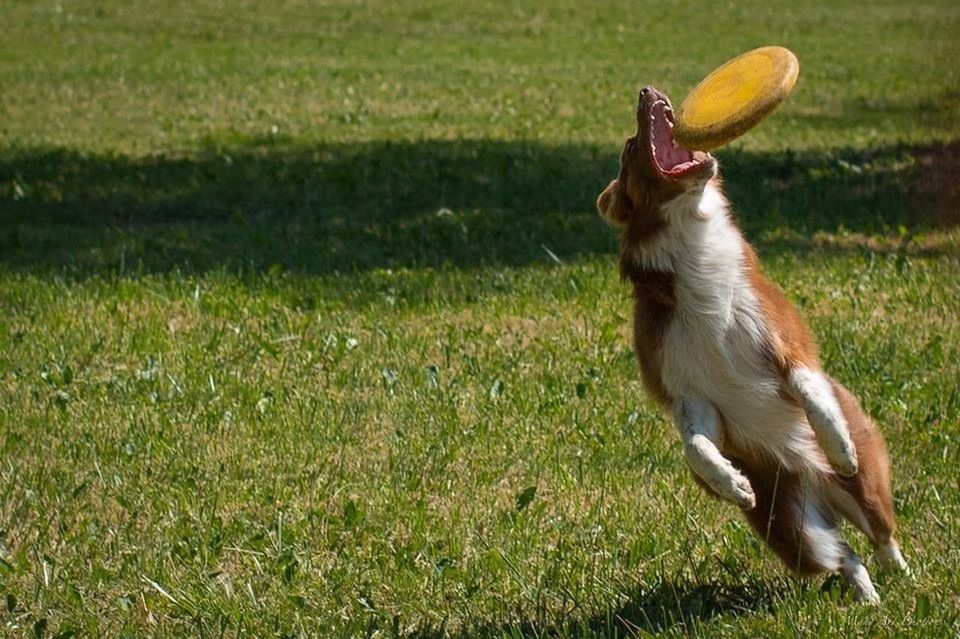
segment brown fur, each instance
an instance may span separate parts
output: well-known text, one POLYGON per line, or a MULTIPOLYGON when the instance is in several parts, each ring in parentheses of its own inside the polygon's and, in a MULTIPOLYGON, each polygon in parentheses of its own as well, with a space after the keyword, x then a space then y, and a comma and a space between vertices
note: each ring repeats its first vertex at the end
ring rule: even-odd
POLYGON ((841 488, 853 497, 868 521, 871 530, 863 530, 874 545, 887 544, 896 529, 890 483, 890 463, 883 437, 870 417, 864 413, 858 401, 848 390, 835 380, 831 380, 835 394, 845 417, 860 460, 860 471, 853 477, 834 476, 841 488))
MULTIPOLYGON (((797 474, 782 469, 751 465, 736 459, 735 464, 751 482, 756 496, 756 506, 743 514, 759 537, 765 541, 787 567, 801 575, 808 575, 822 572, 824 568, 814 558, 814 552, 809 545, 809 539, 803 535, 802 522, 798 516, 797 504, 803 504, 805 487, 802 478, 797 474)), ((821 512, 825 520, 835 525, 837 521, 831 512, 821 512)))
MULTIPOLYGON (((833 473, 814 478, 784 469, 773 460, 759 457, 751 450, 733 450, 729 442, 721 451, 750 481, 756 497, 756 507, 743 513, 754 530, 790 568, 803 575, 823 571, 810 537, 804 534, 802 516, 807 497, 815 498, 821 518, 828 527, 836 527, 839 514, 851 520, 878 546, 889 542, 895 530, 888 458, 882 436, 851 393, 833 379, 829 380, 848 425, 859 461, 859 473, 849 478, 833 473)), ((684 184, 664 179, 652 166, 647 150, 650 144, 642 91, 637 134, 628 139, 621 154, 621 173, 599 195, 596 205, 602 216, 621 230, 620 274, 633 286, 634 310, 634 345, 646 389, 657 402, 668 407, 673 401, 661 378, 661 347, 663 336, 676 309, 675 274, 644 267, 636 256, 669 227, 662 213, 662 206, 685 191, 684 184)), ((785 382, 796 367, 820 370, 816 341, 804 321, 777 285, 765 278, 754 250, 743 240, 742 254, 750 282, 766 321, 768 344, 763 348, 771 367, 785 382)), ((695 481, 712 493, 711 488, 694 473, 695 481)), ((841 552, 851 552, 840 540, 841 552)), ((784 390, 784 397, 799 403, 784 390)), ((715 186, 720 189, 719 179, 714 176, 715 186)))
MULTIPOLYGON (((831 482, 852 497, 868 522, 869 528, 860 527, 856 513, 845 513, 845 504, 837 501, 831 504, 836 511, 842 513, 868 536, 875 546, 889 542, 895 528, 892 497, 890 491, 889 459, 883 438, 873 422, 863 411, 858 401, 845 387, 831 378, 831 384, 847 423, 860 463, 860 471, 852 478, 835 474, 823 480, 831 482)), ((744 253, 750 279, 770 328, 769 356, 780 375, 786 379, 793 368, 803 366, 814 369, 820 368, 815 339, 802 318, 777 285, 763 277, 755 251, 744 241, 744 253)), ((774 510, 775 524, 772 528, 774 537, 768 540, 771 546, 789 566, 804 574, 817 571, 809 560, 795 559, 803 554, 803 538, 787 531, 798 526, 793 513, 774 510)), ((763 515, 764 490, 757 486, 770 486, 772 469, 766 468, 760 460, 744 462, 744 472, 750 479, 757 495, 757 507, 746 516, 759 535, 769 526, 763 515)), ((795 476, 781 476, 780 480, 788 493, 797 489, 799 479, 795 476)), ((823 513, 828 521, 835 521, 834 513, 823 513)))
POLYGON ((634 304, 634 347, 640 366, 644 385, 653 398, 665 407, 673 401, 661 380, 659 346, 664 331, 669 322, 675 307, 675 300, 673 294, 673 274, 649 270, 645 271, 631 271, 627 276, 633 284, 634 304))
MULTIPOLYGON (((669 190, 655 191, 644 197, 628 197, 622 192, 622 175, 606 188, 598 201, 598 208, 616 206, 613 216, 621 223, 620 274, 633 285, 634 309, 633 341, 645 388, 660 405, 668 407, 673 400, 660 379, 660 341, 676 307, 673 286, 674 274, 643 268, 634 257, 640 247, 665 229, 667 224, 658 211, 675 193, 669 190), (643 208, 634 206, 633 201, 641 201, 643 208)), ((723 450, 754 486, 758 505, 745 514, 752 527, 789 566, 801 574, 809 574, 823 569, 813 562, 794 510, 795 502, 803 497, 801 477, 781 470, 769 460, 753 457, 745 451, 723 450)), ((875 545, 886 543, 894 532, 893 502, 890 492, 890 464, 882 437, 871 419, 864 413, 855 397, 835 380, 831 380, 860 460, 860 472, 850 478, 834 475, 828 479, 853 497, 871 526, 864 531, 875 545)), ((750 279, 770 330, 767 352, 771 365, 785 379, 794 367, 803 366, 816 369, 820 367, 816 342, 803 319, 778 286, 764 276, 754 249, 744 241, 743 252, 750 279)), ((713 495, 708 485, 695 474, 691 473, 696 483, 713 495)), ((836 521, 831 513, 823 513, 826 521, 836 521)))
MULTIPOLYGON (((868 523, 867 528, 861 525, 857 512, 848 512, 849 504, 842 500, 828 498, 829 506, 820 513, 826 522, 837 526, 837 515, 842 514, 867 535, 875 547, 888 543, 896 529, 890 486, 890 464, 883 437, 870 417, 865 414, 856 398, 841 384, 831 378, 830 382, 847 423, 860 462, 858 474, 850 478, 834 474, 818 479, 831 484, 851 497, 868 523)), ((749 451, 727 450, 723 451, 750 481, 756 495, 756 507, 743 513, 751 526, 791 570, 805 576, 823 571, 824 567, 816 562, 808 539, 803 535, 796 505, 806 499, 804 479, 796 473, 788 472, 769 460, 751 456, 749 451)), ((816 342, 802 318, 777 285, 763 277, 754 249, 744 242, 744 254, 751 281, 771 329, 769 349, 771 363, 785 380, 796 366, 819 368, 816 342)), ((698 483, 712 493, 705 483, 696 478, 698 483)))
POLYGON ((621 228, 621 247, 620 270, 621 278, 632 282, 634 298, 634 345, 645 387, 652 397, 662 405, 668 405, 672 400, 661 382, 658 345, 675 306, 672 274, 640 267, 633 257, 636 249, 653 240, 668 227, 660 211, 661 206, 684 191, 678 185, 654 179, 645 154, 649 143, 646 127, 640 126, 636 135, 628 139, 621 154, 621 168, 619 176, 602 191, 597 201, 597 208, 606 219, 621 228))
MULTIPOLYGON (((890 491, 889 462, 882 436, 871 419, 863 412, 856 398, 839 383, 831 379, 832 385, 848 424, 861 463, 859 472, 853 478, 834 475, 819 480, 829 482, 851 497, 867 521, 868 528, 861 527, 857 513, 846 512, 846 504, 838 500, 829 500, 829 508, 821 512, 826 522, 837 525, 837 514, 843 514, 868 537, 875 547, 888 543, 895 531, 892 497, 890 491)), ((801 476, 756 459, 731 456, 732 461, 750 481, 756 496, 756 507, 743 513, 757 535, 766 541, 787 567, 804 576, 823 571, 824 567, 816 562, 808 540, 802 533, 802 523, 797 516, 796 504, 803 502, 807 488, 801 476)))
POLYGON ((743 241, 743 252, 749 278, 771 330, 768 356, 782 377, 786 378, 794 367, 803 366, 813 369, 820 369, 816 343, 806 324, 778 286, 764 277, 755 252, 748 242, 743 241))

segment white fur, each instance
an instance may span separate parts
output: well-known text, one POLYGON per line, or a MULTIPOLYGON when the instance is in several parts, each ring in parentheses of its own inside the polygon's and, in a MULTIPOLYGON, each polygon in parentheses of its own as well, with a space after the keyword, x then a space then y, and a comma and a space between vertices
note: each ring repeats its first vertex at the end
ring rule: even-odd
POLYGON ((897 571, 907 575, 911 575, 911 571, 902 554, 898 544, 895 540, 890 539, 889 542, 878 547, 876 551, 876 557, 878 561, 885 569, 897 571))
POLYGON ((720 191, 709 183, 700 195, 693 190, 669 202, 662 210, 670 223, 665 232, 636 257, 642 264, 674 273, 677 310, 666 329, 661 348, 661 377, 668 392, 677 399, 697 397, 714 405, 722 416, 725 434, 739 450, 751 449, 777 460, 791 470, 812 469, 829 472, 829 466, 818 446, 803 409, 781 395, 782 381, 763 356, 763 348, 769 332, 747 276, 742 236, 728 217, 728 203, 720 191))
POLYGON ((808 542, 806 546, 811 553, 813 561, 831 572, 835 572, 841 569, 843 562, 850 552, 843 542, 835 525, 828 522, 822 513, 827 507, 819 501, 815 490, 807 490, 804 500, 798 503, 798 510, 797 517, 800 522, 802 533, 808 542))
POLYGON ((832 507, 839 512, 862 531, 875 546, 875 558, 883 569, 910 575, 911 571, 901 552, 898 542, 890 537, 885 543, 877 539, 876 532, 872 528, 860 504, 848 493, 834 483, 827 483, 823 485, 826 489, 829 501, 832 507))
POLYGON ((828 482, 823 484, 828 496, 831 505, 859 529, 874 543, 876 543, 876 533, 872 528, 860 504, 847 492, 838 485, 832 482, 828 482))
POLYGON ((880 603, 880 599, 873 585, 868 572, 866 568, 855 554, 850 554, 843 560, 840 570, 848 584, 853 588, 853 597, 855 601, 875 605, 880 603))
POLYGON ((715 493, 745 509, 754 508, 756 500, 753 490, 748 481, 721 453, 717 446, 722 446, 722 430, 716 409, 711 405, 695 399, 688 398, 679 402, 674 406, 675 418, 684 441, 684 448, 688 464, 693 471, 710 486, 715 493))
POLYGON ((799 506, 802 532, 807 541, 806 547, 812 555, 811 559, 831 572, 840 572, 849 586, 853 589, 854 601, 872 604, 879 604, 880 600, 865 566, 843 541, 835 524, 827 520, 823 513, 830 511, 830 506, 820 501, 818 488, 806 491, 805 498, 799 506))
POLYGON ((786 384, 800 400, 819 443, 831 465, 840 473, 847 476, 855 475, 858 468, 857 454, 849 432, 848 426, 829 382, 822 372, 803 367, 799 367, 791 371, 786 384))
MULTIPOLYGON (((870 525, 861 508, 850 495, 822 480, 833 472, 831 464, 844 474, 856 474, 857 458, 845 419, 827 377, 818 371, 798 367, 785 381, 765 355, 775 328, 769 326, 750 281, 743 237, 729 218, 729 206, 721 191, 710 182, 702 190, 695 188, 665 204, 661 211, 669 223, 661 235, 638 247, 634 259, 647 268, 673 273, 676 307, 664 331, 659 351, 661 381, 674 400, 674 416, 684 441, 685 458, 693 471, 721 496, 745 508, 753 508, 756 498, 748 481, 721 452, 727 449, 763 455, 804 476, 809 483, 795 513, 811 560, 828 571, 842 573, 858 601, 874 603, 880 602, 866 568, 843 541, 833 520, 836 508, 871 536, 870 525)), ((878 559, 890 566, 907 569, 895 541, 878 548, 878 559)))

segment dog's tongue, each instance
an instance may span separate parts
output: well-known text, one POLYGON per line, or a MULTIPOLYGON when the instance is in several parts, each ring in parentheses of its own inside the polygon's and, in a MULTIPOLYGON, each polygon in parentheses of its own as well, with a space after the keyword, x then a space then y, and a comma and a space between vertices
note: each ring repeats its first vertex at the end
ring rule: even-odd
POLYGON ((696 166, 698 162, 693 152, 679 145, 673 137, 673 125, 672 116, 665 102, 659 101, 651 108, 651 142, 653 146, 654 158, 661 172, 668 174, 682 174, 696 166))

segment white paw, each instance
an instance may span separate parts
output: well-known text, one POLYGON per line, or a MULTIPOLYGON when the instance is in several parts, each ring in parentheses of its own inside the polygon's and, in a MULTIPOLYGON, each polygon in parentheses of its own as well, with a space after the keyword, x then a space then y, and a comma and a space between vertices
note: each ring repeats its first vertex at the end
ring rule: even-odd
POLYGON ((879 605, 881 602, 878 594, 872 584, 867 588, 860 587, 858 586, 854 587, 853 598, 855 602, 871 605, 879 605))
POLYGON ((848 585, 853 591, 853 598, 855 602, 876 605, 880 603, 880 599, 871 580, 868 572, 865 567, 855 555, 850 555, 843 560, 841 567, 841 571, 848 585))
POLYGON ((907 576, 911 576, 911 571, 900 550, 896 542, 892 540, 888 544, 877 548, 875 556, 879 564, 885 570, 893 572, 898 572, 907 576))
POLYGON ((826 451, 828 460, 833 468, 840 474, 847 477, 851 477, 857 474, 859 467, 858 458, 855 450, 851 444, 846 444, 838 451, 834 450, 826 451))
POLYGON ((739 507, 744 510, 750 510, 754 508, 756 504, 756 499, 755 494, 747 478, 738 473, 735 477, 731 491, 731 500, 739 507))

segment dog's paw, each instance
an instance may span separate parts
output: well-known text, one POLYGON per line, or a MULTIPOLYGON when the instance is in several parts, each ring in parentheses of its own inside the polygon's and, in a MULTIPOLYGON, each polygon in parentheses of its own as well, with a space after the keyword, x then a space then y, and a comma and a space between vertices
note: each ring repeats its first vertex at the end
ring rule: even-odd
POLYGON ((880 600, 866 567, 862 563, 856 555, 850 554, 841 561, 840 571, 843 576, 847 586, 853 590, 853 598, 855 602, 872 605, 878 605, 880 600))
POLYGON ((847 477, 851 477, 856 475, 859 469, 859 464, 857 455, 855 450, 851 444, 842 446, 840 450, 828 452, 827 457, 832 467, 840 474, 847 477))
POLYGON ((906 576, 911 576, 911 571, 901 552, 897 543, 891 539, 887 544, 879 546, 875 552, 875 556, 878 562, 883 569, 890 572, 900 573, 906 576))
POLYGON ((756 496, 748 479, 738 473, 734 480, 731 493, 731 499, 737 506, 743 510, 752 510, 756 505, 756 496))
POLYGON ((868 583, 866 586, 858 584, 853 587, 853 598, 856 603, 875 606, 880 605, 881 601, 878 594, 872 584, 868 583))

